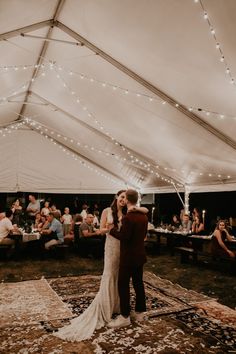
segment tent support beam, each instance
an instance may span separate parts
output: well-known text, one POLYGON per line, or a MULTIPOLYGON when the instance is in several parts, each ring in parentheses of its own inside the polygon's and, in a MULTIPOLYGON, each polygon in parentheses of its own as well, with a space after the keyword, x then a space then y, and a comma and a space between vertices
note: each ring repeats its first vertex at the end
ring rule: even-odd
POLYGON ((173 184, 175 190, 184 208, 185 208, 185 204, 177 188, 175 184, 173 184))
MULTIPOLYGON (((90 131, 106 140, 110 142, 110 137, 109 137, 101 131, 91 126, 78 118, 71 114, 39 95, 29 90, 29 94, 34 96, 44 102, 53 107, 57 110, 64 114, 77 123, 78 123, 90 131)), ((129 148, 123 144, 120 144, 131 152, 138 157, 143 160, 150 164, 155 165, 156 163, 152 161, 148 158, 137 152, 129 148)), ((167 173, 161 173, 160 171, 160 174, 167 177, 168 178, 170 178, 178 183, 183 183, 183 181, 176 180, 174 177, 174 179, 166 174, 167 173)))
POLYGON ((6 40, 10 38, 18 36, 22 33, 26 33, 30 32, 43 28, 47 26, 53 26, 54 22, 52 18, 51 20, 46 20, 41 22, 35 23, 31 25, 20 28, 4 33, 0 34, 0 41, 6 40))
POLYGON ((236 142, 232 139, 217 129, 212 126, 189 110, 185 107, 179 104, 176 108, 176 102, 173 98, 169 96, 152 84, 143 78, 109 55, 105 52, 94 45, 86 39, 62 23, 56 20, 55 25, 56 26, 76 40, 83 44, 92 51, 108 62, 121 71, 130 77, 153 93, 159 97, 163 100, 167 102, 175 109, 176 109, 187 116, 193 121, 199 125, 219 139, 231 147, 236 150, 236 142))
MULTIPOLYGON (((42 48, 37 60, 36 65, 36 69, 35 67, 30 81, 30 82, 28 86, 26 95, 25 96, 24 102, 27 102, 29 94, 30 89, 31 91, 32 84, 34 80, 37 76, 40 66, 44 60, 44 57, 46 53, 49 43, 47 40, 45 40, 43 44, 42 48)), ((52 22, 52 24, 49 28, 47 33, 46 38, 47 39, 51 37, 50 36, 53 30, 53 25, 56 20, 57 22, 57 19, 64 4, 66 0, 58 0, 58 1, 54 14, 52 22)), ((21 108, 18 119, 24 114, 26 108, 26 104, 24 103, 21 108)))

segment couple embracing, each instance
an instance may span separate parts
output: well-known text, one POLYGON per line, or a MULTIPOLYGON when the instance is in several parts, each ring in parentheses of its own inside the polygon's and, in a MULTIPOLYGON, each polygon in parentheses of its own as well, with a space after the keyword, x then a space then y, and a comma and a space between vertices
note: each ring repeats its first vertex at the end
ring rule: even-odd
POLYGON ((148 209, 141 207, 136 207, 138 199, 138 192, 130 189, 119 191, 111 205, 111 207, 104 210, 101 217, 101 229, 106 229, 107 233, 104 258, 104 267, 99 290, 90 306, 77 318, 72 319, 71 324, 60 329, 54 334, 59 338, 72 341, 79 341, 87 339, 91 337, 95 330, 107 326, 112 328, 126 326, 130 324, 130 294, 129 283, 131 277, 136 296, 136 301, 135 310, 137 318, 146 311, 145 294, 143 282, 143 266, 146 261, 144 245, 144 238, 146 237, 148 220, 147 215, 148 209), (112 315, 116 313, 121 313, 116 318, 112 320, 112 315))

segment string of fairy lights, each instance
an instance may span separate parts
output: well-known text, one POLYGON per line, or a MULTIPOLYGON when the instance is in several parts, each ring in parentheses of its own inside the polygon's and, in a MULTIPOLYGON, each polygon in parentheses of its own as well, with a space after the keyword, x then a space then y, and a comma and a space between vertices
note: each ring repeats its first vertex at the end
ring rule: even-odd
MULTIPOLYGON (((92 151, 96 150, 100 154, 104 153, 107 156, 113 157, 117 160, 129 161, 133 165, 136 167, 142 168, 151 174, 154 174, 158 178, 165 182, 172 184, 174 183, 172 179, 160 174, 160 171, 156 171, 161 167, 158 165, 154 165, 146 162, 142 160, 138 157, 134 156, 133 152, 130 151, 109 134, 108 131, 106 135, 110 137, 111 141, 117 146, 122 149, 122 151, 127 153, 127 157, 123 157, 117 154, 110 153, 104 152, 100 149, 97 149, 93 146, 86 144, 85 143, 83 147, 92 151)), ((68 85, 63 81, 63 87, 68 89, 72 96, 75 96, 77 104, 78 103, 82 103, 80 99, 77 97, 75 95, 75 92, 71 91, 68 85)), ((99 122, 87 109, 84 109, 89 117, 93 117, 95 123, 98 125, 100 124, 100 129, 103 130, 103 126, 99 122)), ((168 172, 169 171, 176 172, 176 168, 163 167, 164 171, 168 172)), ((72 139, 63 136, 64 141, 71 141, 72 139)), ((45 71, 41 73, 41 77, 45 77, 46 75, 45 71)), ((50 64, 50 68, 53 70, 54 64, 50 64)), ((182 187, 183 184, 177 183, 178 186, 182 187)), ((187 171, 181 170, 184 175, 187 171)), ((215 175, 209 174, 209 178, 210 177, 215 175)), ((219 173, 218 178, 222 177, 219 173)), ((45 64, 44 66, 40 65, 45 69, 45 64)), ((199 175, 201 176, 204 174, 200 173, 199 175)), ((63 80, 61 76, 58 77, 63 80)), ((21 87, 24 88, 25 84, 21 87)), ((58 135, 60 133, 54 133, 58 135)), ((79 145, 78 141, 76 145, 79 145)), ((228 175, 227 178, 231 178, 228 175)), ((16 92, 13 93, 16 94, 16 92)), ((85 108, 85 106, 82 107, 85 108)))
MULTIPOLYGON (((160 174, 159 172, 155 172, 154 169, 159 169, 158 165, 155 166, 142 160, 136 156, 124 146, 120 143, 113 137, 111 136, 109 132, 105 132, 105 133, 111 140, 114 145, 127 153, 127 157, 122 157, 116 154, 105 152, 106 156, 113 156, 116 160, 130 161, 130 163, 136 167, 142 168, 146 170, 148 172, 152 174, 155 174, 156 177, 168 183, 172 184, 174 183, 172 179, 160 174)), ((93 116, 91 112, 90 113, 84 105, 82 110, 87 111, 88 118, 89 117, 93 117, 95 124, 99 125, 100 130, 104 129, 100 122, 93 116)), ((89 146, 88 144, 84 144, 84 147, 91 150, 95 150, 93 146, 89 146)), ((46 75, 45 71, 43 71, 40 76, 41 76, 45 77, 46 75)), ((68 87, 68 86, 63 80, 63 87, 69 88, 68 87)), ((77 96, 76 101, 77 103, 81 103, 81 101, 77 96)), ((50 69, 51 69, 55 66, 52 64, 50 64, 50 69)), ((102 153, 102 150, 98 149, 95 149, 100 153, 102 153)), ((21 87, 21 88, 25 88, 25 84, 21 87)), ((64 137, 64 140, 67 140, 67 137, 64 137)), ((163 169, 168 170, 168 167, 163 169)), ((177 185, 182 186, 182 183, 177 185)), ((71 95, 74 95, 73 91, 71 95)), ((68 137, 68 141, 71 140, 68 137)), ((45 66, 42 67, 45 68, 45 66)), ((16 94, 16 92, 13 93, 16 94)), ((175 171, 175 169, 172 170, 175 171)))
MULTIPOLYGON (((124 158, 117 154, 113 155, 111 154, 106 156, 112 156, 117 159, 128 159, 131 163, 143 168, 165 181, 165 182, 173 184, 173 180, 162 176, 155 170, 160 168, 158 165, 150 164, 136 156, 124 146, 117 141, 98 120, 88 109, 87 107, 77 94, 76 91, 71 89, 62 75, 61 72, 70 76, 77 75, 82 80, 86 80, 92 84, 95 83, 104 89, 107 88, 111 89, 114 93, 118 92, 127 95, 132 95, 136 97, 141 97, 148 100, 150 102, 155 101, 165 105, 167 102, 157 97, 155 97, 139 92, 133 91, 105 81, 98 80, 93 77, 67 69, 59 65, 52 61, 47 63, 35 65, 3 66, 0 67, 0 74, 6 72, 33 69, 37 68, 40 69, 45 69, 49 68, 55 72, 57 77, 62 83, 63 87, 69 91, 71 95, 75 97, 77 103, 81 104, 84 112, 86 112, 87 116, 92 119, 99 129, 113 141, 113 143, 127 153, 127 158, 124 158)), ((227 66, 227 74, 232 79, 230 83, 234 83, 234 79, 226 61, 221 47, 215 35, 215 31, 209 19, 209 17, 203 5, 201 0, 194 0, 195 3, 200 3, 204 13, 204 17, 210 27, 212 36, 218 44, 216 49, 219 49, 220 57, 221 61, 227 66)), ((228 118, 236 119, 236 117, 195 107, 188 107, 189 111, 193 111, 206 114, 208 116, 213 115, 217 116, 221 119, 228 118)), ((30 81, 28 81, 17 90, 16 90, 10 95, 6 97, 0 97, 0 104, 6 104, 11 96, 18 94, 22 90, 26 89, 26 85, 36 80, 34 76, 30 81)), ((175 172, 177 169, 164 167, 165 172, 169 170, 175 172)), ((46 70, 43 70, 39 77, 46 77, 46 70)), ((224 177, 218 173, 217 178, 231 178, 230 176, 224 177)), ((87 148, 93 150, 94 146, 88 146, 87 148)), ((180 105, 177 101, 174 106, 178 107, 180 105)), ((213 174, 208 174, 209 178, 215 175, 213 174)), ((202 176, 203 172, 198 174, 202 176)), ((185 173, 185 170, 180 172, 185 173)), ((108 152, 101 152, 106 154, 108 152)))
POLYGON ((203 17, 209 27, 209 30, 215 43, 215 46, 219 55, 219 59, 222 64, 223 64, 225 72, 226 75, 229 80, 230 84, 236 86, 236 81, 234 77, 228 61, 227 60, 225 55, 223 51, 223 46, 219 41, 217 37, 217 32, 213 25, 213 24, 207 11, 203 3, 203 0, 194 0, 195 3, 200 5, 201 8, 203 13, 203 17))
MULTIPOLYGON (((97 154, 104 154, 104 155, 115 159, 122 162, 127 161, 127 158, 110 152, 104 151, 88 144, 84 144, 77 140, 71 138, 43 125, 38 123, 30 118, 26 118, 28 123, 36 129, 36 130, 40 130, 40 134, 44 135, 46 136, 51 135, 52 140, 54 135, 57 139, 61 139, 63 142, 63 144, 68 143, 75 149, 79 147, 84 148, 84 149, 94 151, 99 153, 97 154)), ((151 174, 155 174, 155 177, 159 178, 163 181, 173 184, 175 182, 173 182, 169 179, 152 170, 151 166, 152 165, 143 163, 145 171, 147 171, 151 173, 151 174)), ((130 158, 133 160, 131 160, 131 164, 135 167, 137 167, 137 163, 142 161, 138 161, 131 154, 130 158)), ((142 181, 144 177, 140 176, 136 179, 139 181, 142 181)), ((179 186, 183 186, 180 183, 179 186)))
MULTIPOLYGON (((103 81, 90 76, 83 73, 70 70, 62 66, 55 63, 55 61, 50 61, 52 62, 42 64, 30 65, 22 65, 0 66, 0 74, 13 71, 14 72, 23 71, 36 68, 41 69, 47 69, 48 68, 57 70, 57 77, 61 78, 60 72, 62 72, 68 76, 75 76, 79 78, 92 84, 96 84, 100 87, 104 89, 110 89, 113 93, 117 93, 129 96, 131 95, 137 98, 142 98, 149 102, 156 102, 164 106, 167 102, 156 96, 156 97, 140 92, 129 89, 107 81, 103 81)), ((191 111, 198 113, 204 114, 209 117, 209 116, 216 117, 221 120, 227 118, 231 119, 236 120, 236 115, 231 115, 220 112, 214 111, 199 107, 195 106, 188 107, 175 101, 175 107, 179 107, 180 105, 191 111)), ((15 89, 13 94, 4 97, 0 97, 0 104, 7 103, 8 99, 13 95, 17 93, 15 89)), ((33 78, 20 87, 25 90, 27 83, 34 82, 35 78, 33 78)), ((42 77, 46 76, 46 70, 45 70, 40 74, 42 77)), ((71 95, 75 95, 76 94, 74 90, 70 90, 71 95)), ((68 83, 67 85, 64 81, 63 86, 68 88, 68 83)), ((231 72, 230 70, 228 74, 232 76, 231 72)), ((77 98, 78 99, 77 104, 81 99, 77 98)), ((86 110, 86 105, 83 109, 86 110)))
MULTIPOLYGON (((104 131, 104 127, 90 111, 88 111, 87 107, 83 104, 82 100, 76 95, 75 91, 72 91, 69 87, 69 86, 62 77, 63 76, 59 75, 55 67, 54 63, 50 63, 49 66, 50 70, 55 69, 56 75, 56 76, 62 83, 63 87, 68 89, 71 95, 75 97, 76 102, 82 105, 83 111, 85 111, 88 117, 93 119, 93 121, 98 127, 107 137, 109 137, 113 144, 120 148, 124 153, 124 150, 127 154, 127 156, 126 160, 128 159, 134 165, 138 165, 139 168, 142 167, 152 174, 155 174, 157 178, 159 178, 164 181, 168 183, 172 184, 174 183, 172 179, 162 175, 158 172, 153 171, 156 169, 159 169, 159 166, 155 166, 154 164, 148 163, 143 160, 140 159, 140 157, 135 156, 133 152, 129 150, 123 145, 119 142, 113 137, 111 135, 108 131, 104 131)), ((40 76, 41 76, 45 77, 46 75, 45 71, 43 71, 40 76)), ((115 158, 117 158, 116 155, 115 158)), ((167 170, 167 168, 164 169, 167 170)))
MULTIPOLYGON (((81 158, 75 153, 73 152, 62 143, 49 135, 48 132, 48 128, 42 126, 42 124, 39 124, 31 118, 25 117, 18 121, 10 123, 4 127, 0 127, 0 137, 6 137, 13 132, 25 126, 30 126, 31 129, 38 131, 38 133, 50 142, 58 147, 62 153, 64 153, 69 157, 94 173, 104 178, 110 182, 115 185, 119 185, 120 186, 125 184, 127 188, 128 183, 126 184, 123 182, 119 181, 113 177, 103 172, 99 171, 99 168, 91 166, 92 164, 81 158)), ((52 130, 51 133, 53 135, 56 133, 52 130)), ((136 184, 137 188, 140 189, 140 186, 136 184)), ((59 133, 56 137, 58 138, 59 133)))
MULTIPOLYGON (((76 153, 72 152, 64 145, 69 143, 74 149, 81 147, 95 151, 103 154, 117 159, 126 161, 123 157, 118 155, 114 155, 105 151, 99 150, 93 146, 79 142, 52 129, 47 127, 31 118, 21 115, 23 118, 18 121, 12 122, 7 125, 0 127, 0 137, 5 138, 14 131, 20 128, 25 125, 29 126, 34 130, 38 131, 40 135, 41 135, 58 147, 65 154, 89 169, 95 173, 105 178, 115 184, 120 184, 113 178, 101 172, 96 168, 91 166, 76 155, 76 153)), ((199 172, 198 175, 201 176, 206 176, 223 180, 228 180, 232 177, 230 175, 226 175, 214 173, 205 173, 199 172)), ((143 178, 139 176, 129 184, 136 185, 139 190, 141 187, 140 183, 143 181, 143 178)), ((166 182, 169 182, 166 178, 155 173, 157 177, 166 182)), ((184 174, 186 173, 185 169, 180 171, 184 174)), ((177 186, 182 187, 184 186, 178 183, 177 186)), ((190 176, 195 172, 191 171, 190 176)), ((154 174, 154 171, 150 172, 154 174)), ((167 168, 164 169, 167 170, 167 168)))

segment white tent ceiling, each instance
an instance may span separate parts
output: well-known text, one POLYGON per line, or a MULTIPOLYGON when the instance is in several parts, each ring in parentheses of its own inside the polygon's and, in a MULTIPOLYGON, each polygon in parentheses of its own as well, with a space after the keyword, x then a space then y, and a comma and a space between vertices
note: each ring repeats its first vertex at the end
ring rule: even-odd
POLYGON ((187 186, 192 192, 234 190, 236 186, 236 29, 235 22, 236 0, 125 0, 40 0, 0 0, 0 123, 1 127, 0 140, 1 145, 0 164, 0 191, 22 191, 88 193, 111 193, 128 185, 139 189, 143 192, 172 192, 187 186))

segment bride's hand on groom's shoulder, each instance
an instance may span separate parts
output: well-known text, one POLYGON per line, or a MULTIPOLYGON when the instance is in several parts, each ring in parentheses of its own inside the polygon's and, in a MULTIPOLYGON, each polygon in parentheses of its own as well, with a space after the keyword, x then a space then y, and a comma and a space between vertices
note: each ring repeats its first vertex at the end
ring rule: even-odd
POLYGON ((134 206, 130 208, 129 207, 128 212, 136 212, 136 211, 146 214, 150 211, 145 207, 142 207, 134 206))

